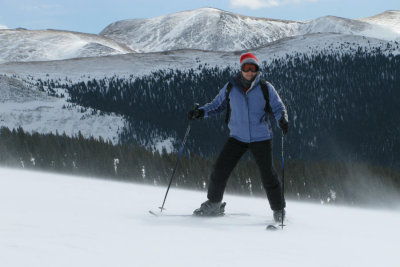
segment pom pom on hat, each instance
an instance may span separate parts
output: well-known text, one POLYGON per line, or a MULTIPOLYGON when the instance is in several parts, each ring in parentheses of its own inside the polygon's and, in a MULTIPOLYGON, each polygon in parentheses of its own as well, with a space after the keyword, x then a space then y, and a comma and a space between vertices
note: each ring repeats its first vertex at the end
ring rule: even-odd
POLYGON ((240 60, 240 64, 241 68, 244 64, 253 64, 257 66, 258 69, 259 67, 258 60, 254 54, 252 53, 246 53, 242 55, 241 54, 240 60))

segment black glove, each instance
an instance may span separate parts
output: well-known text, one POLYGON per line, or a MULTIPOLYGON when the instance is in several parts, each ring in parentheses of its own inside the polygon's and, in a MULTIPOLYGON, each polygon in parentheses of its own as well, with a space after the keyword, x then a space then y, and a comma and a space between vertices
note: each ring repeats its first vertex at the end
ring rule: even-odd
POLYGON ((188 118, 189 120, 200 119, 204 117, 204 113, 205 113, 204 109, 200 109, 196 108, 194 109, 189 111, 188 114, 188 118))
POLYGON ((288 117, 285 111, 284 112, 283 110, 282 115, 279 121, 279 125, 284 135, 286 135, 288 132, 289 125, 288 121, 288 117))

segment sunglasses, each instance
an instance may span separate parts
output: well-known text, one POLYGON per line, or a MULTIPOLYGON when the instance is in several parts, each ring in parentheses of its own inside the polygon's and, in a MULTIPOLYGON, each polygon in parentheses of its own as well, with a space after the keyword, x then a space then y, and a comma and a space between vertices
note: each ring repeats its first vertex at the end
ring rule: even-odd
POLYGON ((257 72, 258 71, 258 67, 256 65, 252 64, 244 64, 242 68, 243 73, 244 72, 249 72, 249 71, 253 72, 257 72))

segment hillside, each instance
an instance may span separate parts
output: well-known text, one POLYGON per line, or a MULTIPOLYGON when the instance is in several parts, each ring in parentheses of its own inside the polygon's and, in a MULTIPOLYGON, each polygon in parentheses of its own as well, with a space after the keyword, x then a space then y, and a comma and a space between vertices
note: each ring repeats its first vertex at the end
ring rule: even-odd
POLYGON ((200 8, 166 15, 154 18, 117 21, 110 24, 99 34, 89 34, 76 32, 53 30, 0 29, 0 64, 6 62, 49 61, 86 57, 94 57, 132 53, 149 53, 187 49, 228 52, 256 49, 287 38, 306 36, 313 34, 330 34, 334 33, 345 36, 349 35, 389 41, 400 41, 400 26, 399 11, 388 11, 369 18, 352 19, 330 16, 326 16, 306 21, 290 21, 246 16, 212 8, 200 8))
POLYGON ((37 82, 25 83, 15 79, 0 75, 0 125, 12 128, 23 127, 25 131, 33 131, 41 133, 65 133, 70 136, 76 136, 79 132, 86 137, 102 137, 103 139, 112 141, 114 144, 119 142, 119 134, 124 126, 125 120, 120 116, 113 114, 101 114, 96 111, 68 102, 68 93, 61 88, 49 89, 50 85, 37 82), (50 90, 44 91, 44 87, 50 90))
POLYGON ((202 8, 197 10, 186 11, 149 19, 137 19, 120 21, 113 23, 105 28, 100 34, 101 35, 115 40, 141 52, 152 52, 181 49, 197 49, 213 51, 234 51, 258 47, 273 41, 290 36, 295 35, 299 24, 296 22, 266 19, 244 16, 212 8, 202 8))
POLYGON ((9 29, 5 30, 0 30, 0 63, 9 62, 14 62, 60 60, 72 58, 87 57, 96 57, 100 56, 133 53, 133 50, 110 39, 98 35, 56 30, 35 30, 17 29, 13 30, 9 29))
POLYGON ((245 16, 213 8, 200 8, 200 9, 185 11, 153 18, 126 20, 115 22, 106 27, 100 34, 114 40, 140 52, 154 52, 181 49, 196 49, 212 51, 236 51, 256 48, 284 38, 316 33, 334 33, 361 36, 386 40, 400 40, 400 33, 398 29, 400 22, 399 16, 394 16, 392 12, 387 12, 377 15, 378 19, 371 18, 356 20, 331 16, 326 16, 307 21, 289 21, 245 16))
MULTIPOLYGON (((227 52, 217 52, 186 49, 182 50, 152 53, 135 53, 120 55, 86 58, 72 59, 59 61, 37 62, 11 62, 0 64, 0 73, 8 75, 14 75, 19 79, 41 78, 42 80, 51 79, 60 79, 65 80, 66 77, 73 82, 108 77, 115 75, 127 78, 131 76, 138 77, 150 74, 154 71, 169 69, 177 69, 181 70, 196 69, 203 66, 238 67, 240 55, 245 51, 227 52)), ((393 41, 385 41, 377 39, 351 35, 317 33, 281 39, 251 51, 262 61, 269 63, 276 59, 284 58, 299 53, 309 55, 322 53, 329 54, 339 53, 343 54, 348 53, 352 54, 360 48, 369 51, 379 49, 385 53, 400 54, 400 44, 393 41)))
POLYGON ((396 10, 391 10, 369 17, 360 19, 358 20, 363 21, 390 28, 397 33, 400 33, 400 22, 399 24, 400 18, 400 11, 396 10))

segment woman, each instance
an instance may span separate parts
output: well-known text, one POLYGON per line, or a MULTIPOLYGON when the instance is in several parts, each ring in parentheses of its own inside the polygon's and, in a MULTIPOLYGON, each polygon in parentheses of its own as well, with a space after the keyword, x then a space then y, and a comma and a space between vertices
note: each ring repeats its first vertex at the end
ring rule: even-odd
POLYGON ((241 71, 232 77, 228 83, 221 89, 213 101, 197 109, 189 111, 188 116, 190 120, 210 117, 220 114, 223 110, 228 109, 227 121, 230 135, 215 163, 211 174, 208 188, 207 201, 201 204, 201 207, 194 211, 194 215, 203 216, 214 216, 223 215, 226 203, 222 202, 224 191, 230 174, 247 149, 251 151, 259 168, 263 185, 266 191, 268 200, 276 221, 281 221, 285 215, 285 201, 281 193, 282 186, 273 165, 272 148, 272 141, 273 135, 268 111, 272 114, 285 135, 288 130, 288 118, 286 109, 275 89, 271 84, 260 79, 259 65, 258 60, 251 52, 241 55, 240 61, 241 71))

